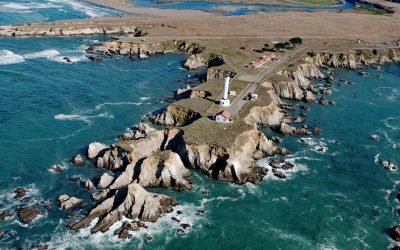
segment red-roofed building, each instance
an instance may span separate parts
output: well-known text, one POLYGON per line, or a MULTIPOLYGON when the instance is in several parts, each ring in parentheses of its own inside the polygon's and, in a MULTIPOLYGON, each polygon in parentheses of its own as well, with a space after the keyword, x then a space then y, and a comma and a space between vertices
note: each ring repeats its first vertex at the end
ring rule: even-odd
POLYGON ((256 69, 268 62, 272 60, 273 59, 277 58, 277 55, 274 53, 272 53, 267 56, 265 56, 261 57, 258 61, 251 63, 250 66, 251 68, 256 69))
POLYGON ((219 112, 215 114, 215 119, 217 122, 228 123, 232 122, 232 118, 230 112, 226 111, 227 110, 223 110, 219 111, 219 112))

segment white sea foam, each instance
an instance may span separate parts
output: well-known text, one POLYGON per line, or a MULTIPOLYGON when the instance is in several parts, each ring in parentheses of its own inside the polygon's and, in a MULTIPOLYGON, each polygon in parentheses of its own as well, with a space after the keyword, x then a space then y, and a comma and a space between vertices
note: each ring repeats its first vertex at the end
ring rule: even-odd
POLYGON ((298 172, 304 172, 308 171, 308 167, 304 164, 301 164, 297 162, 298 160, 303 159, 311 160, 311 158, 307 157, 293 157, 291 158, 285 158, 285 162, 286 161, 294 165, 295 166, 291 169, 287 170, 279 169, 278 170, 282 172, 286 175, 286 178, 284 179, 279 178, 274 175, 272 171, 273 167, 269 164, 270 158, 265 158, 261 160, 257 163, 259 166, 264 167, 268 169, 268 173, 267 174, 264 178, 266 180, 276 180, 285 181, 289 179, 293 178, 294 174, 298 172))
POLYGON ((142 101, 150 99, 150 97, 140 97, 140 100, 144 100, 142 101))
POLYGON ((97 111, 101 109, 105 106, 112 106, 129 105, 133 105, 138 106, 143 104, 140 102, 123 102, 111 103, 107 102, 109 103, 104 103, 96 105, 95 107, 95 111, 97 111))
POLYGON ((392 124, 396 122, 400 124, 400 117, 388 117, 382 120, 382 121, 386 127, 390 129, 395 131, 400 130, 400 127, 394 125, 392 124))
POLYGON ((381 97, 383 97, 387 100, 391 102, 393 102, 400 98, 400 89, 392 87, 379 87, 373 90, 373 91, 381 97))
POLYGON ((374 158, 374 162, 375 164, 379 164, 380 159, 379 161, 380 154, 379 153, 375 155, 374 158))
POLYGON ((2 65, 15 64, 20 63, 25 61, 23 57, 19 55, 15 54, 11 51, 7 50, 1 50, 0 53, 0 65, 2 65))
POLYGON ((66 222, 61 219, 50 242, 46 242, 52 247, 56 247, 58 249, 65 249, 69 248, 76 249, 84 249, 90 246, 99 249, 104 249, 106 245, 109 246, 112 244, 114 248, 122 248, 133 239, 139 249, 143 248, 146 241, 147 236, 151 236, 157 240, 159 235, 163 235, 162 237, 168 242, 171 237, 165 236, 165 234, 170 235, 176 235, 181 223, 185 223, 190 225, 190 228, 184 230, 185 234, 189 234, 191 230, 202 227, 196 223, 201 220, 206 220, 206 216, 197 216, 196 213, 201 207, 190 204, 183 204, 175 207, 173 212, 166 214, 158 219, 156 223, 146 223, 147 228, 142 228, 138 231, 131 231, 132 236, 131 240, 120 240, 117 235, 114 235, 114 231, 122 225, 124 221, 134 221, 124 217, 122 220, 112 225, 108 231, 104 233, 99 232, 95 234, 90 234, 90 229, 97 224, 98 218, 92 221, 89 227, 81 229, 77 232, 73 231, 65 231, 66 222), (171 218, 174 217, 181 221, 178 223, 171 218), (79 239, 79 241, 73 240, 65 240, 70 238, 79 239), (182 211, 181 215, 176 211, 182 211))
POLYGON ((57 8, 61 8, 62 6, 51 3, 41 3, 35 2, 23 3, 7 2, 3 2, 5 3, 0 3, 0 12, 7 12, 24 13, 28 13, 33 11, 31 10, 38 9, 57 8))
POLYGON ((28 59, 45 58, 49 58, 47 59, 53 58, 59 55, 60 55, 59 51, 52 49, 48 49, 50 50, 45 50, 38 52, 31 53, 23 55, 23 58, 28 59))
POLYGON ((99 10, 99 8, 93 7, 92 7, 89 5, 80 3, 76 1, 70 0, 48 0, 55 3, 60 3, 68 5, 75 10, 85 13, 86 15, 90 17, 103 16, 107 16, 108 14, 107 12, 99 10))
POLYGON ((78 114, 58 114, 54 116, 55 119, 60 120, 79 121, 83 121, 89 123, 91 119, 102 118, 114 119, 114 116, 108 113, 103 113, 97 115, 89 116, 78 114))
POLYGON ((301 138, 297 141, 299 142, 307 145, 310 147, 312 151, 319 153, 324 153, 328 151, 328 146, 324 138, 319 139, 319 140, 316 138, 312 138, 308 137, 310 138, 301 138))
POLYGON ((80 55, 78 56, 59 56, 49 57, 48 59, 55 62, 64 63, 76 63, 82 61, 89 61, 89 59, 84 55, 80 55))

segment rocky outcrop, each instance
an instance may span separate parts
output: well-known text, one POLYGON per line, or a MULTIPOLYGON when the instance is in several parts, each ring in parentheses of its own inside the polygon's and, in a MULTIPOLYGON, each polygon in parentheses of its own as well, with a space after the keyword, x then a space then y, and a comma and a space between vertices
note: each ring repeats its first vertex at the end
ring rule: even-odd
POLYGON ((125 140, 135 140, 146 137, 149 133, 156 131, 156 129, 152 128, 149 124, 140 122, 138 125, 136 125, 134 126, 122 135, 121 134, 120 139, 125 140))
POLYGON ((167 196, 148 192, 137 183, 133 183, 126 187, 116 190, 114 194, 96 206, 81 220, 70 226, 71 229, 76 230, 88 226, 90 222, 97 218, 99 219, 95 226, 91 229, 91 233, 101 232, 105 232, 114 224, 124 216, 130 219, 137 219, 144 221, 155 222, 163 214, 173 212, 173 207, 178 203, 172 198, 167 196))
POLYGON ((76 166, 83 166, 85 163, 83 157, 79 154, 78 154, 71 159, 71 163, 76 166))
POLYGON ((106 145, 98 142, 94 142, 90 144, 89 143, 88 150, 87 154, 89 159, 93 159, 98 156, 100 152, 104 150, 108 147, 106 145))
POLYGON ((184 67, 188 69, 197 69, 203 67, 210 67, 222 65, 224 62, 222 56, 208 53, 202 53, 198 54, 194 54, 190 55, 184 64, 184 67))
POLYGON ((291 79, 287 78, 288 79, 279 79, 281 80, 274 79, 263 83, 263 86, 274 90, 274 91, 279 97, 288 99, 297 100, 302 100, 304 97, 303 91, 295 81, 291 79))
POLYGON ((31 223, 40 213, 39 209, 31 207, 25 207, 17 210, 17 212, 18 216, 22 222, 28 224, 26 223, 31 223))
POLYGON ((171 104, 162 112, 150 118, 151 121, 156 124, 160 125, 169 126, 173 126, 178 127, 187 125, 200 118, 201 116, 200 114, 189 109, 179 106, 171 104))
POLYGON ((63 194, 65 195, 61 195, 58 199, 58 203, 60 207, 64 210, 67 210, 72 208, 82 203, 84 201, 81 199, 79 199, 75 197, 71 197, 67 195, 63 194))
POLYGON ((289 125, 283 122, 280 125, 279 131, 284 135, 308 135, 312 133, 306 130, 308 129, 303 128, 299 128, 292 126, 289 125))
POLYGON ((83 35, 106 34, 126 34, 131 33, 136 34, 138 31, 135 25, 113 25, 101 23, 97 24, 92 23, 76 22, 55 22, 48 25, 43 26, 39 24, 27 25, 0 26, 0 37, 4 37, 39 36, 66 36, 83 35))
POLYGON ((382 64, 392 62, 400 62, 400 49, 384 49, 376 50, 378 49, 370 50, 365 49, 363 50, 359 50, 353 51, 346 53, 324 53, 312 52, 307 55, 309 56, 305 58, 305 61, 309 62, 317 66, 341 67, 349 69, 355 69, 360 66, 367 65, 382 64))
POLYGON ((281 102, 279 98, 275 93, 275 92, 271 90, 267 92, 270 98, 271 99, 269 104, 264 106, 256 106, 252 108, 251 108, 249 113, 244 119, 245 122, 250 125, 258 124, 272 126, 270 127, 278 126, 281 122, 284 116, 284 114, 278 106, 281 102))
POLYGON ((188 43, 182 40, 168 40, 157 42, 141 42, 139 43, 135 42, 116 40, 114 40, 109 42, 105 42, 99 45, 92 46, 87 49, 88 53, 102 53, 110 55, 116 54, 123 55, 134 56, 139 57, 140 55, 144 56, 149 56, 154 54, 165 53, 176 51, 191 54, 197 54, 202 52, 203 48, 199 44, 195 43, 188 43))
POLYGON ((297 86, 301 89, 305 90, 308 89, 311 83, 312 82, 308 79, 322 79, 325 77, 324 76, 321 72, 316 64, 305 61, 305 62, 301 63, 296 66, 287 68, 278 72, 278 75, 281 75, 293 80, 297 86))
POLYGON ((306 91, 305 93, 304 100, 305 102, 310 103, 315 103, 316 99, 316 98, 315 94, 311 91, 306 91))
POLYGON ((178 153, 184 161, 187 164, 201 171, 211 177, 219 180, 237 183, 251 182, 256 183, 260 182, 266 173, 265 169, 256 166, 255 162, 263 157, 275 154, 276 153, 280 153, 280 149, 274 145, 272 141, 268 140, 263 133, 255 129, 238 135, 233 145, 225 148, 214 145, 204 144, 185 143, 178 149, 178 153))
POLYGON ((216 68, 209 68, 207 71, 207 80, 218 79, 223 79, 225 75, 230 76, 231 79, 232 78, 236 75, 236 72, 225 70, 220 69, 216 68))

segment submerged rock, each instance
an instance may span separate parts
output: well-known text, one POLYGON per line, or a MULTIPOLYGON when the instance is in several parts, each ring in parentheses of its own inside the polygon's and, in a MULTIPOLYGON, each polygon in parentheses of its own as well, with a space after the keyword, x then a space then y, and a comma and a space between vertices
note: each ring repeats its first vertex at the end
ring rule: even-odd
POLYGON ((26 224, 32 222, 40 213, 39 209, 31 207, 25 207, 17 210, 18 217, 19 217, 22 222, 26 224))
POLYGON ((9 211, 3 211, 5 212, 1 212, 0 215, 0 221, 3 221, 8 218, 13 216, 13 214, 9 211))
POLYGON ((60 165, 56 164, 52 165, 48 170, 49 172, 54 173, 61 173, 65 171, 65 168, 60 165))
POLYGON ((328 103, 328 101, 325 96, 322 96, 319 100, 319 104, 323 105, 327 105, 328 103))
POLYGON ((78 154, 72 158, 71 163, 76 166, 83 166, 85 164, 84 161, 83 157, 79 154, 78 154))
POLYGON ((397 241, 400 241, 400 226, 398 225, 394 226, 390 229, 389 237, 390 236, 393 240, 397 241))
POLYGON ((379 136, 374 134, 375 135, 371 135, 367 138, 374 141, 378 141, 379 140, 379 136))
POLYGON ((15 192, 14 199, 19 199, 25 197, 25 196, 27 192, 27 190, 23 188, 17 188, 16 190, 15 188, 14 194, 15 192))
POLYGON ((272 169, 273 174, 277 177, 281 179, 285 179, 286 177, 286 175, 282 172, 278 170, 274 169, 272 169))

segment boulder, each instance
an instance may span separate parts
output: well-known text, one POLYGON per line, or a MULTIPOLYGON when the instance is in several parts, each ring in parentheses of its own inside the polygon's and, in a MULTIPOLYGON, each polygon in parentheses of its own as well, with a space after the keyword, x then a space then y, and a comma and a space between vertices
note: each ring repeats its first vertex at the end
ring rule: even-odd
POLYGON ((95 188, 95 187, 91 180, 87 179, 89 180, 87 180, 83 183, 83 187, 89 190, 91 190, 95 188))
POLYGON ((14 190, 15 196, 14 194, 14 199, 18 199, 22 198, 26 195, 27 191, 26 189, 22 188, 18 188, 14 190))
POLYGON ((72 158, 71 163, 76 166, 83 166, 85 164, 84 161, 83 157, 79 154, 78 154, 72 158))
POLYGON ((325 96, 322 96, 319 100, 319 104, 323 105, 327 105, 328 101, 325 96))
POLYGON ((395 225, 397 226, 393 226, 390 230, 390 233, 389 234, 392 239, 396 241, 400 241, 400 225, 395 225))
POLYGON ((81 199, 79 199, 75 197, 70 197, 67 195, 61 195, 58 199, 59 206, 64 210, 67 210, 72 208, 82 203, 84 201, 81 199))
POLYGON ((89 159, 95 159, 103 150, 107 148, 108 147, 104 144, 98 142, 94 142, 90 144, 89 143, 88 150, 87 154, 89 159))
POLYGON ((107 173, 104 173, 100 178, 100 180, 98 184, 97 183, 97 188, 102 189, 104 189, 108 187, 113 181, 114 179, 115 178, 107 173))
POLYGON ((285 162, 282 166, 282 169, 285 170, 289 170, 294 168, 294 165, 293 164, 289 162, 285 162))
POLYGON ((306 91, 305 98, 304 96, 304 101, 308 103, 315 103, 316 99, 316 97, 314 93, 310 91, 306 91))
POLYGON ((374 141, 378 141, 379 140, 379 136, 377 135, 371 135, 367 138, 374 141))
POLYGON ((61 173, 65 171, 65 168, 60 165, 56 164, 52 165, 48 170, 49 172, 54 173, 61 173))
POLYGON ((3 211, 5 212, 1 212, 0 215, 0 221, 3 221, 8 218, 13 216, 11 212, 9 211, 3 211))
POLYGON ((285 179, 286 177, 286 175, 282 172, 278 170, 274 169, 272 169, 273 174, 277 177, 281 179, 285 179))
POLYGON ((32 222, 40 213, 39 209, 30 207, 25 207, 17 210, 18 217, 19 217, 22 222, 26 224, 32 222))

